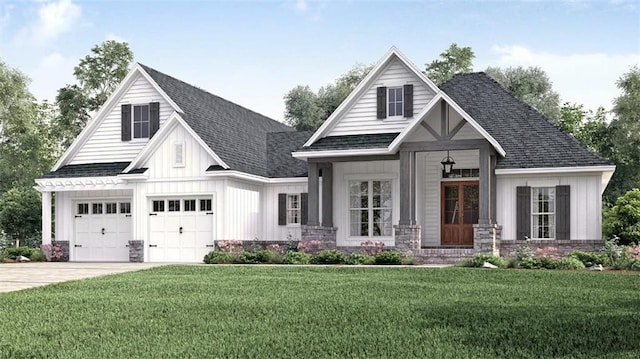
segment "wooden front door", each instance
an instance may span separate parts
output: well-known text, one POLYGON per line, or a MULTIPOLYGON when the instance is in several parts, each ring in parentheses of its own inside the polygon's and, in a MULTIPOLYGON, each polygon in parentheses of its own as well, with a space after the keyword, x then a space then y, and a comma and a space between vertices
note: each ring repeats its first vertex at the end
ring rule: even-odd
POLYGON ((473 246, 473 224, 478 224, 479 212, 479 186, 478 181, 454 181, 450 182, 443 182, 441 186, 441 245, 446 246, 473 246))

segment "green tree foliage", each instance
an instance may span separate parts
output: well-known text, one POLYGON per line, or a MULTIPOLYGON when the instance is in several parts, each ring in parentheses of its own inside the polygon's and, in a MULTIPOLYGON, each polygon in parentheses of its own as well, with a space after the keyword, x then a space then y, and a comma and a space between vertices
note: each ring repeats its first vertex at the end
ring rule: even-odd
POLYGON ((525 68, 520 66, 506 68, 488 67, 485 72, 520 99, 533 107, 544 115, 550 120, 554 122, 558 121, 560 117, 560 101, 558 93, 553 90, 552 83, 546 73, 541 69, 537 67, 531 67, 525 68))
POLYGON ((292 89, 284 96, 285 104, 285 122, 300 131, 315 130, 320 127, 325 120, 329 117, 369 72, 373 66, 357 64, 346 73, 340 76, 334 83, 328 84, 319 89, 317 93, 313 92, 309 86, 303 86, 299 85, 292 89))
POLYGON ((41 199, 39 193, 34 189, 30 187, 17 187, 4 192, 0 197, 0 227, 7 239, 13 242, 19 240, 21 245, 31 245, 40 240, 39 236, 41 227, 41 199))
POLYGON ((570 134, 580 141, 590 149, 604 157, 611 159, 613 156, 613 145, 610 133, 609 125, 606 119, 606 112, 603 107, 599 107, 595 112, 585 110, 583 105, 566 102, 560 109, 560 116, 557 125, 564 131, 570 134))
POLYGON ((604 212, 603 231, 606 237, 611 238, 618 237, 618 244, 626 245, 633 243, 640 243, 640 189, 636 188, 627 192, 616 200, 615 205, 609 210, 604 212))
POLYGON ((52 129, 53 136, 59 142, 63 149, 69 146, 82 129, 90 117, 89 113, 100 108, 126 75, 133 58, 133 54, 127 43, 109 40, 93 47, 90 54, 81 59, 79 64, 74 69, 74 75, 78 81, 77 85, 67 85, 59 90, 55 100, 60 112, 52 129))
POLYGON ((609 133, 611 140, 611 154, 608 158, 616 164, 616 172, 611 180, 605 193, 605 197, 612 202, 627 191, 631 189, 640 187, 640 71, 639 67, 633 67, 618 80, 617 85, 622 92, 614 101, 613 113, 614 117, 609 125, 609 133))
POLYGON ((53 149, 49 134, 50 123, 53 110, 47 102, 38 105, 32 95, 27 88, 29 80, 26 76, 17 70, 11 68, 0 61, 0 193, 19 186, 32 186, 34 178, 40 176, 49 169, 53 161, 52 153, 53 149))
POLYGON ((456 74, 461 73, 468 73, 473 71, 473 62, 475 55, 471 47, 459 47, 456 43, 452 43, 449 48, 440 54, 440 58, 435 60, 430 63, 426 64, 426 68, 425 73, 429 79, 439 85, 451 78, 456 74))

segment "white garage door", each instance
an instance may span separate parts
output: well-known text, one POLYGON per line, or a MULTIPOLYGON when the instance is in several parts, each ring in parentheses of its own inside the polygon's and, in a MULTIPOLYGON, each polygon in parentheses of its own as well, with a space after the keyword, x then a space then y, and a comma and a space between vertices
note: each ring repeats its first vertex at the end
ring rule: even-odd
POLYGON ((75 206, 75 226, 74 261, 120 261, 125 262, 129 261, 129 250, 127 246, 132 234, 131 207, 131 200, 94 200, 77 202, 75 206))
POLYGON ((213 249, 213 222, 212 199, 208 198, 184 198, 154 199, 150 201, 150 213, 149 260, 153 262, 202 262, 204 255, 213 249))

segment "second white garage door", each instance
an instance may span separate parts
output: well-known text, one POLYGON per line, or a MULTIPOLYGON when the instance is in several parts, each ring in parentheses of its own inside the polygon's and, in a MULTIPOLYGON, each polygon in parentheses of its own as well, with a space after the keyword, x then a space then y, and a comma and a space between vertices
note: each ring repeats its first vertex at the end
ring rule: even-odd
POLYGON ((211 197, 199 198, 175 198, 153 199, 150 202, 149 224, 150 228, 149 245, 149 262, 202 262, 204 255, 213 249, 213 220, 212 201, 211 197))

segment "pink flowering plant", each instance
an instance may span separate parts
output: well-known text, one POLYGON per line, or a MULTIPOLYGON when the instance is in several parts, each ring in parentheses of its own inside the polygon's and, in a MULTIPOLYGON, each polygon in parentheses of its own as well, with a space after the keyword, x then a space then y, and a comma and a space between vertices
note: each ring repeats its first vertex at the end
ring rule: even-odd
POLYGON ((276 253, 280 255, 282 255, 286 252, 287 248, 278 244, 268 244, 265 249, 268 251, 276 253))
POLYGON ((47 261, 52 261, 54 262, 63 260, 64 254, 60 246, 56 244, 43 244, 41 247, 47 261))
POLYGON ((640 244, 638 244, 634 246, 629 246, 627 249, 627 254, 628 254, 630 259, 633 260, 640 260, 640 244))
POLYGON ((366 255, 374 256, 383 251, 384 247, 384 242, 380 241, 372 242, 374 241, 368 240, 367 241, 363 241, 360 245, 363 253, 368 254, 366 255))
POLYGON ((306 253, 315 253, 319 252, 321 244, 321 242, 317 240, 311 240, 309 241, 302 241, 298 243, 297 247, 298 251, 306 253))
POLYGON ((223 252, 232 253, 242 253, 244 250, 242 241, 238 240, 229 240, 225 241, 218 241, 217 244, 219 250, 223 252))

